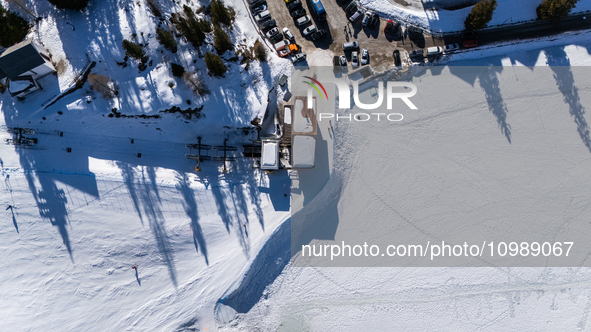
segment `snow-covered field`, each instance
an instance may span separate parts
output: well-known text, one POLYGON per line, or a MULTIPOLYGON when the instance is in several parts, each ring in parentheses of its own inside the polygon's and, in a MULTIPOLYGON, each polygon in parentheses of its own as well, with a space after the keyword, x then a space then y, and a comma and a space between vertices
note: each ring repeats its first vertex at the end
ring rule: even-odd
MULTIPOLYGON (((498 331, 511 330, 562 331, 584 331, 589 329, 589 311, 591 307, 591 271, 587 268, 351 268, 288 267, 267 290, 264 298, 246 314, 239 314, 234 322, 221 330, 308 331, 417 331, 432 330, 455 331, 498 331)), ((379 180, 389 168, 383 169, 377 164, 363 172, 358 169, 374 156, 349 154, 342 149, 334 164, 348 175, 348 180, 335 179, 344 186, 358 186, 344 189, 349 197, 338 197, 345 204, 353 204, 358 196, 365 197, 365 188, 371 186, 408 215, 420 213, 412 203, 421 204, 421 186, 438 187, 438 172, 462 170, 440 164, 452 156, 445 154, 440 144, 454 144, 463 148, 462 142, 491 142, 490 151, 498 152, 493 159, 502 160, 514 148, 533 153, 538 149, 538 134, 569 146, 550 153, 543 158, 569 153, 563 160, 588 162, 589 152, 584 139, 584 131, 578 131, 582 120, 568 112, 568 105, 563 105, 558 115, 548 109, 532 107, 504 94, 507 104, 522 103, 521 107, 508 109, 508 120, 511 125, 512 144, 508 142, 506 135, 490 112, 475 105, 477 111, 445 112, 445 107, 413 115, 410 123, 400 130, 391 130, 386 141, 379 130, 355 130, 355 124, 337 124, 336 140, 350 151, 376 145, 392 150, 396 170, 409 173, 426 171, 419 177, 401 177, 383 188, 379 180), (417 165, 416 159, 434 160, 433 164, 417 165), (532 121, 529 112, 542 112, 532 121), (390 188, 395 188, 397 193, 389 195, 390 188), (545 120, 557 117, 551 124, 545 120)), ((588 31, 550 40, 532 41, 526 44, 501 46, 459 55, 457 62, 452 55, 449 65, 562 66, 584 66, 590 63, 588 31)), ((492 173, 481 172, 475 179, 470 172, 469 181, 500 195, 503 190, 492 183, 499 183, 492 173)), ((568 195, 565 200, 584 199, 585 185, 559 183, 568 195)), ((319 195, 314 206, 328 206, 334 191, 328 190, 326 195, 319 195)), ((551 213, 587 213, 587 203, 570 211, 552 209, 551 213)), ((539 194, 536 204, 551 205, 552 195, 539 194)), ((580 92, 582 107, 589 104, 583 88, 580 92)), ((453 183, 442 192, 452 194, 456 188, 453 183)), ((338 213, 352 213, 343 204, 338 213)), ((579 173, 586 171, 576 163, 572 165, 579 173)), ((420 80, 429 80, 432 74, 422 74, 420 80)), ((556 90, 557 100, 562 100, 562 94, 556 90)), ((313 224, 327 221, 312 219, 313 224)), ((532 210, 530 218, 541 210, 532 210)), ((480 89, 477 82, 470 89, 480 89)), ((542 188, 549 183, 537 182, 542 188)), ((461 201, 470 198, 457 196, 461 201)), ((538 176, 537 171, 527 176, 538 176)), ((460 87, 467 82, 457 82, 460 87)), ((340 184, 328 184, 334 188, 340 184)))
MULTIPOLYGON (((290 181, 297 173, 278 172, 271 174, 251 170, 248 158, 231 164, 229 173, 222 173, 219 162, 205 162, 200 173, 193 172, 194 162, 185 159, 185 143, 196 143, 196 136, 203 136, 204 144, 221 145, 226 138, 233 146, 248 142, 254 134, 240 130, 265 111, 269 92, 278 74, 289 74, 290 62, 272 56, 267 63, 252 62, 248 71, 238 62, 230 62, 226 78, 209 77, 198 51, 182 42, 176 55, 162 49, 153 35, 158 23, 141 1, 91 1, 86 14, 54 10, 46 1, 28 1, 35 14, 43 17, 32 32, 58 60, 70 63, 59 77, 45 77, 45 91, 33 94, 23 102, 0 94, 0 128, 18 126, 35 129, 39 143, 31 149, 0 145, 1 182, 0 203, 14 208, 4 210, 0 230, 0 331, 237 331, 510 330, 587 330, 590 302, 589 270, 583 269, 489 268, 485 269, 421 268, 371 269, 285 268, 289 245, 290 181), (106 101, 87 85, 44 110, 43 103, 67 88, 89 59, 98 62, 93 72, 111 77, 119 86, 119 98, 106 101), (125 56, 120 43, 136 34, 154 63, 141 73, 132 60, 125 69, 115 64, 125 56), (200 74, 212 93, 197 98, 170 71, 172 61, 200 74), (160 119, 109 118, 112 107, 127 115, 153 115, 174 105, 183 109, 204 105, 202 118, 188 120, 177 114, 163 114, 160 119)), ((494 47, 459 54, 449 59, 453 65, 590 65, 588 31, 525 44, 494 47)), ((251 47, 258 36, 241 0, 225 2, 237 9, 237 23, 231 34, 234 41, 251 47)), ((331 169, 332 136, 324 126, 319 136, 327 151, 318 162, 331 169)), ((310 65, 324 65, 331 56, 326 50, 308 54, 310 65)), ((182 4, 163 3, 166 14, 182 10, 182 4)), ((10 137, 3 129, 0 139, 10 137)))
MULTIPOLYGON (((360 0, 360 3, 367 8, 383 14, 385 16, 396 19, 426 28, 436 32, 452 32, 461 31, 465 30, 464 23, 473 6, 454 10, 441 9, 436 3, 430 1, 408 0, 360 0), (406 6, 400 5, 401 2, 409 4, 406 6)), ((492 19, 488 24, 488 27, 534 20, 537 18, 536 13, 536 9, 542 0, 497 0, 497 6, 492 19)), ((580 0, 570 13, 579 13, 591 10, 591 1, 580 0)))

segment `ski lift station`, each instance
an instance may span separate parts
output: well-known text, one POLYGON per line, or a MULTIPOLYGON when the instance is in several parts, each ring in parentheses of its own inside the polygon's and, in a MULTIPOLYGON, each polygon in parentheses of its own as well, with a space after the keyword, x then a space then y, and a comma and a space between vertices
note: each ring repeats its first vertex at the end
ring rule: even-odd
POLYGON ((313 98, 312 103, 313 107, 309 110, 306 97, 295 97, 292 109, 293 109, 293 123, 291 135, 292 147, 292 162, 293 168, 313 168, 315 164, 316 136, 317 132, 316 109, 316 99, 313 98))
POLYGON ((279 122, 281 125, 281 137, 261 137, 260 141, 261 145, 260 161, 253 162, 253 167, 269 171, 281 169, 305 169, 314 168, 315 162, 317 123, 316 98, 312 99, 312 108, 308 108, 307 97, 301 97, 295 96, 291 104, 284 105, 282 110, 278 111, 279 122))

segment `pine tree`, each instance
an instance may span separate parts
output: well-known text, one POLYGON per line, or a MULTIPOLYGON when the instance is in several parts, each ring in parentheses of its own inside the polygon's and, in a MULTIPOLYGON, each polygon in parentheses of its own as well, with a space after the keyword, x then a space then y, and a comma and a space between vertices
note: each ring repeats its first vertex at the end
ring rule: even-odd
POLYGON ((4 7, 0 6, 0 46, 4 47, 8 47, 21 41, 25 38, 29 30, 29 27, 26 21, 21 17, 16 14, 5 9, 4 7))
POLYGON ((205 62, 208 69, 212 75, 219 77, 223 76, 227 69, 223 62, 221 58, 213 53, 207 52, 205 55, 205 62))
POLYGON ((557 22, 564 18, 568 16, 570 12, 575 6, 578 0, 543 0, 541 4, 537 8, 537 12, 538 18, 551 21, 553 22, 557 22))
POLYGON ((157 28, 156 32, 157 36, 156 36, 161 45, 163 45, 165 48, 173 53, 177 53, 177 43, 172 33, 167 30, 161 28, 157 28))
POLYGON ((222 23, 227 26, 230 27, 235 18, 235 10, 231 7, 227 7, 219 0, 211 0, 211 13, 212 21, 213 25, 222 23))
POLYGON ((230 51, 234 49, 234 46, 230 38, 226 32, 218 25, 217 24, 214 28, 214 47, 216 51, 219 55, 223 54, 226 51, 230 51))
POLYGON ((474 6, 465 21, 465 28, 468 30, 472 30, 481 29, 485 27, 488 22, 492 19, 493 13, 497 6, 497 0, 481 0, 474 6))

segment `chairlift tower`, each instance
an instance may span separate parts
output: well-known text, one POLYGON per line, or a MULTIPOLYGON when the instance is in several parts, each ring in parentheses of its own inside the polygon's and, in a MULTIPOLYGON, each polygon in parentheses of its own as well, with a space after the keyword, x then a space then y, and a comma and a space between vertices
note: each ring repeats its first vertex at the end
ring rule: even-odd
POLYGON ((195 171, 200 171, 201 167, 200 164, 202 161, 211 160, 211 157, 206 155, 206 156, 201 155, 202 151, 207 151, 211 150, 212 146, 208 145, 201 144, 201 137, 197 137, 199 143, 195 144, 187 144, 186 147, 190 149, 190 153, 185 155, 187 157, 185 158, 196 160, 195 171), (197 154, 191 154, 191 153, 193 149, 197 149, 197 154))
POLYGON ((220 146, 214 146, 214 150, 219 151, 223 151, 223 156, 219 156, 217 155, 213 157, 213 160, 218 161, 223 161, 223 172, 225 173, 227 172, 226 163, 228 161, 232 162, 237 160, 236 157, 231 156, 227 156, 227 152, 232 151, 237 151, 237 147, 227 145, 227 140, 229 139, 224 139, 224 145, 220 146))

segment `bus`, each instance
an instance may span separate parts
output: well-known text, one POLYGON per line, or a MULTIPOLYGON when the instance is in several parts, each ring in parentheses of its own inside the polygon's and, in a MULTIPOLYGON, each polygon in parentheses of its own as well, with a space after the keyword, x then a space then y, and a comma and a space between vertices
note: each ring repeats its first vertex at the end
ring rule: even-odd
POLYGON ((312 7, 317 17, 321 20, 325 20, 326 18, 326 12, 323 5, 320 0, 311 0, 313 6, 312 7))

